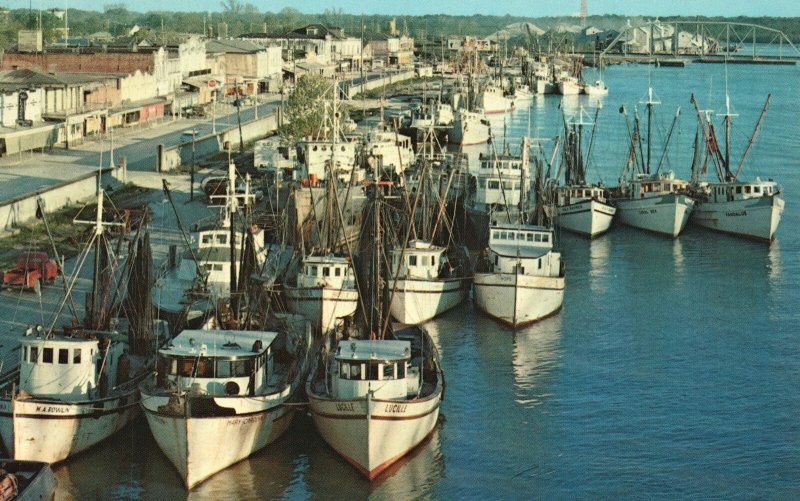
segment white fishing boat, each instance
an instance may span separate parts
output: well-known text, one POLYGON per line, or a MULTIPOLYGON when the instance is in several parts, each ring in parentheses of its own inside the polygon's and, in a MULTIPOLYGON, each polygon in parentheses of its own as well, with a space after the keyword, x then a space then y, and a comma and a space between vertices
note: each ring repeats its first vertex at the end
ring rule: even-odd
MULTIPOLYGON (((79 258, 79 264, 70 279, 67 289, 72 291, 83 264, 94 246, 96 263, 92 291, 84 320, 62 330, 55 327, 69 299, 64 297, 49 327, 29 327, 18 340, 20 367, 0 383, 0 435, 7 451, 12 459, 57 463, 89 448, 111 436, 138 416, 138 383, 151 373, 155 360, 147 348, 130 342, 128 337, 117 332, 111 316, 122 306, 110 303, 116 278, 109 249, 111 244, 106 237, 106 227, 113 224, 102 221, 104 194, 98 189, 97 212, 92 240, 79 258)), ((168 332, 164 322, 155 322, 156 336, 167 336, 168 332)))
POLYGON ((617 210, 610 202, 607 196, 607 190, 601 186, 593 185, 571 185, 557 187, 555 195, 555 205, 553 209, 545 209, 554 211, 553 220, 554 225, 578 234, 594 238, 608 231, 612 223, 617 210))
MULTIPOLYGON (((232 263, 241 263, 247 240, 252 244, 256 267, 262 269, 269 253, 274 258, 280 254, 272 251, 273 247, 265 244, 265 230, 252 225, 243 232, 231 230, 230 204, 235 203, 238 207, 240 200, 245 205, 251 205, 255 202, 248 183, 244 197, 236 196, 228 190, 226 195, 215 196, 213 202, 222 202, 219 221, 201 227, 190 235, 189 247, 181 254, 174 254, 153 286, 152 302, 160 317, 166 319, 173 325, 185 324, 198 327, 216 307, 220 299, 228 297, 230 293, 232 263)), ((235 185, 236 167, 230 162, 228 170, 229 185, 235 185)))
POLYGON ((613 199, 620 221, 626 225, 675 238, 683 231, 695 205, 695 200, 688 195, 688 181, 675 179, 673 171, 651 175, 640 174, 628 183, 621 186, 623 194, 613 199))
POLYGON ((509 112, 513 110, 515 106, 514 100, 506 96, 502 88, 497 85, 489 84, 483 88, 481 93, 480 106, 485 114, 502 113, 509 112))
POLYGON ((311 354, 312 333, 308 322, 296 316, 285 316, 274 320, 288 326, 280 331, 184 330, 168 346, 159 350, 158 370, 155 377, 143 381, 140 386, 142 397, 141 405, 156 443, 175 467, 186 487, 190 489, 227 467, 246 458, 274 441, 284 433, 291 423, 295 410, 290 404, 297 401, 313 359, 311 354))
POLYGON ((783 214, 785 202, 782 197, 782 187, 772 180, 764 181, 757 178, 753 182, 735 181, 724 183, 701 183, 698 187, 701 191, 695 194, 699 200, 691 215, 692 223, 717 231, 765 241, 773 240, 783 214))
MULTIPOLYGON (((717 146, 718 142, 710 118, 710 111, 704 117, 692 95, 692 101, 695 105, 703 132, 707 153, 715 167, 718 181, 714 182, 697 182, 699 138, 695 145, 695 160, 693 164, 693 175, 692 194, 698 201, 690 219, 693 223, 713 230, 768 242, 773 240, 781 219, 785 204, 782 195, 782 188, 771 179, 763 181, 759 178, 749 182, 740 180, 739 176, 750 149, 748 145, 735 172, 733 171, 730 156, 730 126, 733 115, 730 111, 730 100, 726 96, 726 111, 724 115, 726 130, 724 155, 717 146)), ((749 144, 753 144, 761 122, 769 105, 770 97, 768 97, 757 122, 749 144)))
POLYGON ((315 328, 324 334, 334 330, 338 323, 343 319, 354 314, 358 306, 358 291, 356 287, 354 271, 349 257, 329 254, 327 255, 309 255, 304 258, 295 281, 284 284, 284 294, 289 310, 294 313, 302 315, 313 323, 315 328))
POLYGON ((553 251, 553 230, 544 227, 518 224, 492 226, 489 235, 489 245, 474 274, 474 299, 477 307, 490 316, 516 329, 556 313, 562 306, 565 283, 565 275, 560 253, 553 251))
POLYGON ((482 144, 489 141, 491 134, 491 128, 490 123, 482 112, 474 112, 460 109, 455 112, 453 122, 448 137, 449 143, 463 146, 467 145, 482 144))
POLYGON ((608 201, 607 190, 599 185, 591 185, 586 182, 586 172, 589 167, 599 107, 595 114, 594 120, 589 119, 582 106, 577 116, 565 121, 565 146, 563 152, 564 184, 550 188, 552 203, 545 206, 545 210, 552 219, 553 224, 569 231, 593 238, 607 231, 612 222, 617 209, 608 201), (583 135, 585 126, 591 126, 592 130, 589 145, 584 152, 583 135))
POLYGON ((555 94, 559 90, 554 78, 552 65, 542 61, 533 61, 533 76, 534 84, 532 90, 538 95, 555 94))
POLYGON ((392 172, 401 176, 403 172, 413 164, 415 155, 413 150, 411 138, 407 136, 394 131, 386 131, 378 129, 370 130, 365 140, 364 149, 364 153, 370 166, 376 163, 380 169, 392 172))
POLYGON ((534 99, 535 95, 534 91, 527 85, 522 83, 514 84, 514 95, 513 93, 515 103, 518 103, 524 101, 526 102, 534 99))
MULTIPOLYGON (((626 168, 631 174, 628 180, 623 172, 619 188, 614 191, 612 199, 621 222, 634 227, 675 238, 682 232, 695 205, 695 200, 689 196, 689 182, 677 179, 672 171, 661 172, 661 167, 680 112, 680 107, 675 115, 664 143, 660 162, 655 168, 651 168, 652 146, 652 120, 653 106, 661 103, 655 98, 652 88, 648 88, 647 100, 642 102, 646 107, 648 112, 646 142, 646 154, 640 148, 639 118, 636 114, 632 134, 629 138, 629 153, 626 168)), ((621 109, 627 120, 627 113, 624 106, 621 109)))
POLYGON ((403 249, 396 249, 392 251, 391 275, 395 278, 392 289, 390 308, 391 314, 399 323, 415 325, 423 323, 460 304, 469 293, 470 281, 469 273, 460 266, 452 266, 447 257, 445 248, 433 245, 428 241, 413 240, 403 249))
POLYGON ((597 80, 591 84, 585 84, 583 89, 585 93, 590 96, 599 97, 608 95, 609 90, 606 84, 601 80, 597 80))
POLYGON ((492 224, 517 222, 520 218, 520 202, 527 197, 530 190, 530 170, 527 138, 524 138, 519 154, 512 153, 507 149, 500 153, 480 154, 478 168, 472 171, 474 178, 474 190, 468 197, 466 203, 468 230, 472 235, 486 236, 492 224))
POLYGON ((583 91, 583 87, 577 78, 566 73, 562 73, 557 80, 558 93, 564 96, 572 96, 581 94, 583 91))
POLYGON ((444 379, 439 363, 437 351, 426 332, 416 326, 396 333, 393 339, 371 340, 340 340, 330 359, 311 376, 306 387, 311 415, 318 431, 331 447, 368 479, 374 479, 423 442, 433 431, 437 422, 444 389, 444 379))

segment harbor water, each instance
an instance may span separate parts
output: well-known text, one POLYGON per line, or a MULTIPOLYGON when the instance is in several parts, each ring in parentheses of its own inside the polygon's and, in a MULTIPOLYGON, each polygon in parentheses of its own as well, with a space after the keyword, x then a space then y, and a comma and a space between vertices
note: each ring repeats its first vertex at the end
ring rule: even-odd
MULTIPOLYGON (((427 442, 378 481, 369 483, 324 443, 307 416, 299 416, 284 437, 248 459, 209 479, 189 494, 141 421, 106 442, 56 468, 58 499, 357 499, 372 496, 378 499, 685 498, 799 498, 800 494, 800 139, 800 67, 692 64, 685 68, 653 68, 631 65, 607 68, 602 74, 611 91, 603 98, 587 178, 614 186, 627 158, 628 140, 621 104, 644 119, 647 88, 651 85, 662 104, 656 107, 653 145, 661 144, 679 105, 682 112, 661 168, 688 179, 697 120, 689 95, 694 92, 702 109, 712 109, 717 125, 724 110, 726 85, 734 114, 732 163, 737 166, 768 93, 773 98, 757 139, 743 167, 742 179, 773 178, 785 188, 786 209, 775 242, 766 244, 713 233, 691 226, 674 240, 619 226, 594 241, 559 232, 558 244, 566 262, 567 283, 562 310, 554 316, 516 333, 479 314, 469 302, 427 325, 441 353, 447 383, 440 424, 427 442)), ((562 133, 562 112, 572 116, 583 105, 592 117, 597 103, 582 97, 562 101, 559 96, 545 96, 511 113, 492 117, 496 148, 519 145, 520 136, 551 137, 562 133)), ((653 166, 663 161, 659 146, 653 151, 653 166)))

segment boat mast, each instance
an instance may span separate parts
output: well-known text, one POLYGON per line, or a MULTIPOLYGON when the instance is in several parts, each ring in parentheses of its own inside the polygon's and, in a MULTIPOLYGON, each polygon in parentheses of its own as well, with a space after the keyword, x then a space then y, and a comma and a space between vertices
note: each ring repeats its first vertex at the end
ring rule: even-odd
POLYGON ((227 220, 229 229, 230 267, 230 289, 231 311, 234 316, 237 315, 238 307, 238 298, 236 256, 236 250, 235 239, 236 235, 234 222, 238 204, 235 192, 236 172, 234 162, 229 162, 228 172, 227 195, 227 220))
POLYGON ((752 147, 760 129, 760 126, 769 106, 771 99, 771 94, 769 94, 758 119, 753 132, 749 140, 747 148, 745 150, 737 168, 735 175, 733 176, 733 180, 737 179, 740 173, 744 163, 752 147))

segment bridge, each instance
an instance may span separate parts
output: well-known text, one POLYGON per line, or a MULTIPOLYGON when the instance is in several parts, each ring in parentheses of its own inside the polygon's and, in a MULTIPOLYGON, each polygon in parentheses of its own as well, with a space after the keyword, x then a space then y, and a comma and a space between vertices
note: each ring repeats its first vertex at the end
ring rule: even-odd
POLYGON ((716 59, 740 62, 781 62, 794 63, 800 56, 800 51, 782 31, 765 26, 748 23, 717 21, 661 21, 657 19, 645 23, 634 25, 628 23, 621 31, 605 48, 599 56, 601 61, 622 56, 672 57, 676 58, 689 57, 712 60, 716 59))

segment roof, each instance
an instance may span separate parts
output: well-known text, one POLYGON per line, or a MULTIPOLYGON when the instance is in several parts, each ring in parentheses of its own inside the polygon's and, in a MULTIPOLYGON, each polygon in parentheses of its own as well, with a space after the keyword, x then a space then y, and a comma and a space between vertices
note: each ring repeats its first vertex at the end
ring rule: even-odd
POLYGON ((314 23, 283 33, 276 34, 274 33, 247 33, 240 35, 240 38, 269 39, 316 39, 323 40, 329 37, 340 40, 348 38, 340 27, 328 26, 318 23, 314 23), (315 34, 309 33, 309 30, 316 30, 315 34))
POLYGON ((223 53, 228 53, 249 54, 261 52, 267 50, 262 46, 246 40, 236 39, 217 39, 206 41, 206 54, 223 53))
POLYGON ((269 331, 214 330, 184 330, 173 339, 168 347, 158 351, 163 354, 177 356, 196 356, 203 355, 211 357, 245 357, 254 356, 259 353, 263 353, 274 341, 278 337, 278 333, 269 331), (261 350, 253 351, 254 343, 261 341, 261 350))
POLYGON ((410 349, 411 343, 408 341, 386 340, 360 340, 352 339, 340 341, 337 348, 336 358, 340 360, 395 360, 410 359, 410 349))
POLYGON ((0 71, 0 88, 7 89, 20 89, 45 86, 54 86, 75 85, 84 83, 99 82, 106 79, 117 78, 122 75, 118 74, 65 73, 67 72, 50 73, 27 69, 15 69, 17 70, 0 71))

